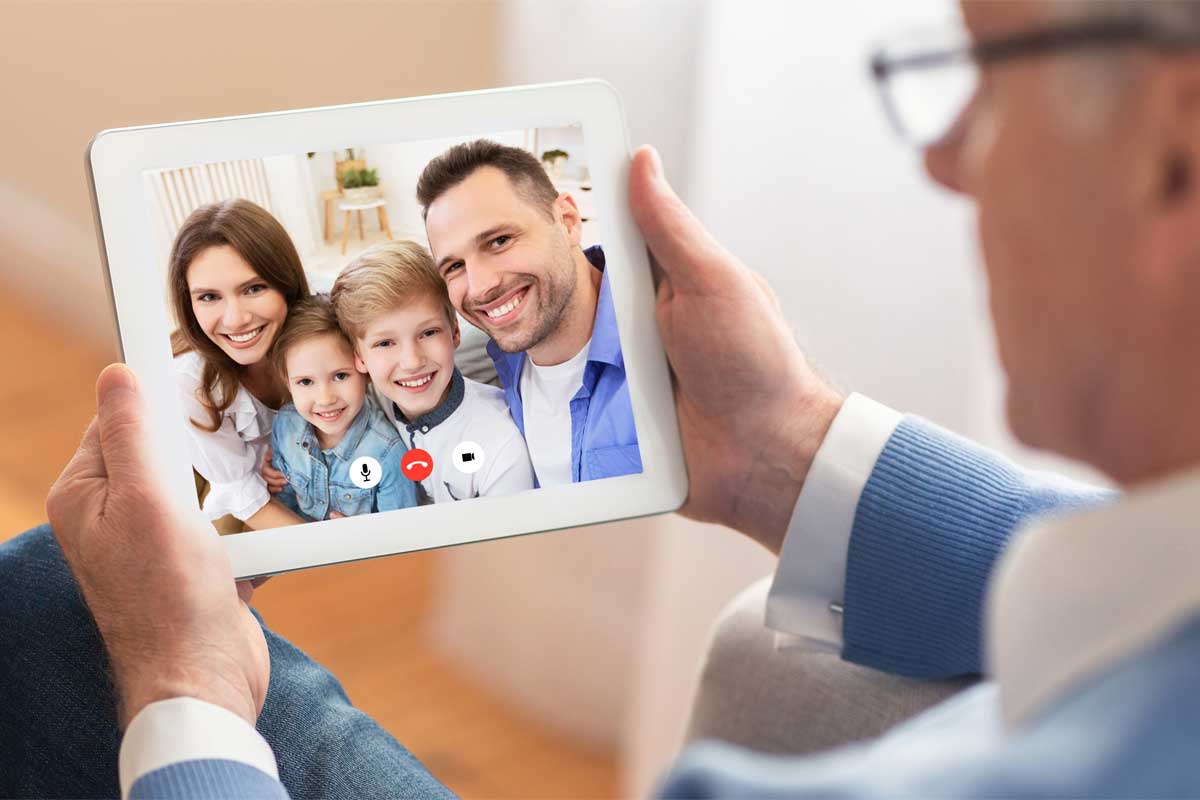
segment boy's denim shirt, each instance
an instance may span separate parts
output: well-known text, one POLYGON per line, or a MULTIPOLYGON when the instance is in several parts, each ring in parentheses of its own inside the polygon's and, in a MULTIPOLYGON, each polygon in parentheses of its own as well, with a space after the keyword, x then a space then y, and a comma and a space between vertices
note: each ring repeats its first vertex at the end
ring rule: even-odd
POLYGON ((368 393, 362 408, 338 445, 329 451, 321 451, 313 426, 301 416, 292 403, 286 405, 277 413, 272 430, 272 465, 287 476, 288 483, 278 498, 284 505, 311 520, 325 520, 333 510, 347 516, 417 506, 416 484, 401 473, 400 461, 408 447, 368 393), (353 483, 349 473, 352 462, 361 456, 370 456, 379 461, 383 474, 380 483, 369 489, 360 488, 353 483))

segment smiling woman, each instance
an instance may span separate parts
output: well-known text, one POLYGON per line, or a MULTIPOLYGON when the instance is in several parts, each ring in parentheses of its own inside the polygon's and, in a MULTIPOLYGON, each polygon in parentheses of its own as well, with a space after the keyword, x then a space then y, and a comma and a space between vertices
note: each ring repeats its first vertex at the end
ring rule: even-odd
POLYGON ((174 314, 179 326, 171 338, 182 403, 189 419, 188 438, 204 511, 222 532, 277 526, 301 521, 288 508, 271 498, 259 468, 267 453, 275 413, 285 399, 285 390, 266 356, 287 316, 289 308, 310 294, 297 250, 282 226, 270 213, 249 201, 236 199, 201 207, 190 215, 178 232, 171 251, 168 278, 174 314))

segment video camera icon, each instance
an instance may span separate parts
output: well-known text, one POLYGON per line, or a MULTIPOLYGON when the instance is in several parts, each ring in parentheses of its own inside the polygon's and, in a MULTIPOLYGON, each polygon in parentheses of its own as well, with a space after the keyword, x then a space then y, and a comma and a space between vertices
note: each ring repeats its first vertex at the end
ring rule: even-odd
POLYGON ((484 459, 484 451, 477 443, 470 441, 463 441, 456 446, 452 455, 452 463, 459 471, 465 474, 473 474, 483 467, 484 459))

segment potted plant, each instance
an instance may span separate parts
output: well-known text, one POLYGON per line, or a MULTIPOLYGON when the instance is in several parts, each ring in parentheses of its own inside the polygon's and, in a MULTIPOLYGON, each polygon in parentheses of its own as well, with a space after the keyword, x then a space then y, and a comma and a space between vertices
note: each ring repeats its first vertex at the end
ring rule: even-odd
POLYGON ((560 149, 552 149, 543 152, 541 158, 543 164, 549 174, 555 178, 560 178, 563 164, 568 160, 569 156, 568 152, 560 149))
POLYGON ((348 171, 366 169, 366 161, 362 159, 357 159, 354 148, 346 148, 334 153, 335 163, 335 178, 339 189, 342 189, 342 175, 348 171))
POLYGON ((349 203, 357 205, 365 204, 380 198, 379 180, 376 169, 347 170, 342 174, 341 179, 344 200, 349 203))

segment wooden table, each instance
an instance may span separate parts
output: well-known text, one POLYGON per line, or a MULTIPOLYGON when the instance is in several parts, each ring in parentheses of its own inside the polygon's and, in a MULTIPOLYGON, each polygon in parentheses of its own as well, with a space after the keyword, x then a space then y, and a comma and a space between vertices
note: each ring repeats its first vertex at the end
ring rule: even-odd
POLYGON ((343 201, 338 204, 338 209, 344 212, 343 235, 341 253, 345 256, 350 233, 351 213, 356 212, 358 228, 360 240, 364 239, 362 214, 363 210, 376 209, 381 229, 389 241, 393 239, 385 209, 387 201, 381 198, 370 202, 361 204, 350 203, 343 201))
POLYGON ((324 241, 327 245, 332 242, 333 232, 333 222, 335 210, 335 203, 341 199, 342 193, 340 189, 335 189, 322 192, 320 196, 323 210, 323 233, 324 241))

